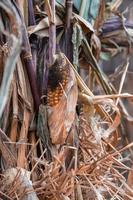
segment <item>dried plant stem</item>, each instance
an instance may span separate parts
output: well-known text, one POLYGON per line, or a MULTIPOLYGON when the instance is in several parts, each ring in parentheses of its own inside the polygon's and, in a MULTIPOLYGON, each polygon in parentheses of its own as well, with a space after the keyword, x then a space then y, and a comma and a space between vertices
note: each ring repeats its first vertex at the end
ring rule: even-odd
POLYGON ((54 60, 54 59, 53 55, 54 56, 56 52, 56 32, 55 17, 55 0, 50 0, 51 7, 52 13, 52 20, 50 21, 49 34, 49 65, 51 66, 54 60))
POLYGON ((16 166, 16 161, 14 149, 12 146, 12 148, 8 148, 8 146, 4 143, 6 142, 10 143, 11 142, 10 140, 2 130, 0 128, 0 150, 4 159, 6 162, 6 168, 12 167, 16 166))
MULTIPOLYGON (((129 64, 129 61, 127 61, 127 64, 126 64, 124 72, 122 76, 119 88, 118 94, 119 94, 123 91, 122 90, 126 76, 129 64)), ((119 101, 119 97, 116 101, 116 105, 118 105, 119 101)))
MULTIPOLYGON (((32 169, 35 164, 35 162, 34 158, 37 158, 37 148, 36 147, 39 141, 39 140, 36 142, 35 132, 32 132, 31 134, 31 138, 30 138, 32 146, 32 147, 28 155, 27 156, 27 160, 29 156, 31 156, 31 160, 32 162, 31 161, 32 169)), ((37 174, 36 173, 32 173, 32 181, 38 180, 37 179, 37 174)))
POLYGON ((24 61, 26 69, 28 75, 29 81, 31 87, 31 91, 33 96, 34 101, 35 109, 38 111, 40 103, 40 100, 38 92, 37 84, 36 75, 34 69, 35 69, 31 53, 31 50, 30 45, 28 39, 28 34, 27 36, 25 25, 23 28, 23 48, 24 48, 21 54, 21 59, 24 61))
POLYGON ((73 0, 66 0, 66 27, 65 32, 66 48, 66 54, 69 60, 71 61, 72 55, 72 44, 71 39, 72 35, 71 24, 72 12, 73 4, 73 0))
POLYGON ((9 89, 8 96, 8 100, 5 107, 3 115, 3 124, 2 129, 5 133, 7 127, 10 114, 10 108, 11 100, 13 92, 13 88, 12 83, 9 89))
POLYGON ((22 38, 22 49, 21 53, 20 57, 21 55, 21 60, 24 62, 28 77, 31 89, 32 94, 33 96, 35 108, 36 111, 38 111, 40 103, 40 99, 38 91, 37 84, 35 69, 34 64, 32 57, 30 44, 29 41, 27 32, 23 17, 21 13, 19 7, 18 9, 19 5, 16 5, 18 12, 19 13, 21 17, 21 21, 22 27, 21 26, 22 38))
POLYGON ((94 24, 94 28, 97 32, 102 25, 104 21, 104 16, 105 6, 106 2, 104 0, 100 0, 99 11, 96 19, 94 24))
POLYGON ((13 118, 11 127, 10 138, 12 142, 16 142, 17 134, 18 119, 18 99, 17 92, 16 81, 14 81, 13 86, 14 86, 13 89, 13 118))
POLYGON ((90 63, 93 69, 93 70, 96 74, 99 79, 99 80, 101 84, 101 85, 106 93, 107 94, 111 94, 112 92, 112 85, 110 84, 108 84, 107 80, 104 75, 98 64, 96 59, 93 54, 90 46, 86 38, 84 36, 82 43, 82 47, 83 47, 87 62, 90 63))
POLYGON ((32 144, 33 145, 29 152, 27 156, 27 160, 34 152, 36 153, 38 143, 40 142, 40 139, 37 140, 35 144, 34 141, 35 143, 35 133, 33 132, 34 133, 30 133, 32 134, 31 138, 32 144))
POLYGON ((33 0, 28 0, 28 16, 29 20, 28 18, 28 24, 29 26, 34 25, 36 24, 34 12, 33 5, 33 0))
POLYGON ((122 98, 126 98, 132 100, 133 100, 133 95, 126 93, 120 93, 122 94, 118 94, 106 95, 100 95, 92 97, 93 101, 94 100, 106 99, 110 98, 111 99, 122 98))
POLYGON ((30 112, 29 111, 25 109, 24 112, 24 114, 22 126, 21 128, 19 141, 21 144, 19 146, 18 151, 18 155, 17 166, 20 167, 25 168, 27 163, 25 162, 27 161, 26 158, 26 151, 27 147, 25 143, 27 142, 27 137, 29 125, 30 116, 30 112))
POLYGON ((71 21, 72 16, 72 12, 73 0, 66 0, 66 28, 67 30, 70 29, 71 21))
POLYGON ((77 192, 76 190, 77 194, 77 199, 79 200, 83 200, 83 197, 81 187, 79 183, 78 182, 77 180, 76 183, 76 188, 77 192))
POLYGON ((44 150, 42 154, 36 163, 33 167, 31 171, 31 176, 33 172, 43 157, 46 152, 46 150, 44 150))

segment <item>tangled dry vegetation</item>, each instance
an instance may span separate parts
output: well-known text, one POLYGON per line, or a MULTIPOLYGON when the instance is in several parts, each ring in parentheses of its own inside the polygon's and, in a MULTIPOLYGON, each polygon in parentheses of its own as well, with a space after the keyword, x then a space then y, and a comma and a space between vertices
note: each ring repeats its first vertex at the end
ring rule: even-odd
POLYGON ((117 200, 123 200, 133 199, 132 160, 132 149, 133 143, 129 143, 125 135, 123 143, 121 115, 132 123, 132 118, 127 112, 123 104, 122 99, 127 99, 132 102, 133 96, 127 93, 121 93, 129 63, 128 57, 126 63, 118 91, 113 86, 100 68, 98 63, 101 54, 105 56, 108 52, 112 57, 122 47, 129 57, 129 51, 127 51, 132 44, 132 34, 133 24, 124 20, 123 16, 117 9, 122 1, 113 1, 106 11, 105 1, 100 1, 98 14, 92 26, 88 21, 84 19, 80 13, 74 7, 72 13, 72 1, 66 1, 64 5, 56 2, 56 13, 51 9, 53 1, 49 2, 48 0, 42 1, 31 0, 27 1, 11 0, 0 0, 0 80, 1 84, 0 95, 0 189, 0 199, 4 200, 28 200, 32 199, 61 200, 101 200, 106 199, 117 200), (53 56, 55 45, 57 46, 56 54, 53 56), (54 33, 56 27, 56 39, 54 33), (99 95, 94 95, 96 91, 99 95))

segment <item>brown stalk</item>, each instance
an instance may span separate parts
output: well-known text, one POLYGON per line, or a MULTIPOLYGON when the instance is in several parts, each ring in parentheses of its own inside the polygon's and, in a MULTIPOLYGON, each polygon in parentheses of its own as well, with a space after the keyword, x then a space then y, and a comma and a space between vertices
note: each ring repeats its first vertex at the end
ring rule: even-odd
POLYGON ((105 5, 105 0, 100 0, 100 3, 98 15, 95 21, 94 28, 97 32, 102 25, 104 21, 104 17, 105 5))
POLYGON ((40 141, 39 138, 36 142, 35 134, 33 131, 31 134, 31 139, 30 137, 32 146, 27 156, 27 159, 35 152, 36 155, 37 146, 40 141))
MULTIPOLYGON (((27 154, 27 159, 30 155, 31 157, 30 161, 31 160, 32 169, 35 164, 35 162, 34 158, 37 158, 37 149, 36 145, 38 144, 38 141, 36 142, 35 132, 31 132, 30 135, 31 135, 30 140, 31 146, 32 144, 31 149, 28 155, 27 154)), ((32 181, 38 180, 37 179, 37 174, 36 173, 32 173, 32 181)))
POLYGON ((83 200, 83 197, 81 187, 79 182, 77 180, 76 182, 76 195, 78 200, 83 200))
POLYGON ((6 163, 5 167, 7 168, 16 166, 16 159, 15 148, 14 150, 13 146, 9 146, 9 145, 11 142, 11 141, 1 129, 0 130, 0 150, 2 154, 2 156, 4 159, 6 163))
POLYGON ((27 109, 24 109, 24 114, 23 121, 20 133, 19 144, 20 142, 18 149, 18 155, 17 166, 20 167, 25 168, 27 165, 26 154, 27 146, 26 141, 27 143, 27 138, 29 126, 29 122, 31 114, 30 113, 27 109))
POLYGON ((72 47, 72 44, 71 39, 72 35, 71 22, 72 16, 73 0, 66 0, 66 25, 65 32, 66 48, 66 55, 71 62, 72 60, 72 49, 71 51, 72 47))
POLYGON ((21 21, 22 29, 21 27, 22 37, 22 50, 20 56, 21 56, 21 60, 22 60, 25 66, 27 73, 31 89, 32 95, 33 95, 35 110, 38 111, 40 103, 40 99, 38 91, 37 84, 35 68, 34 63, 32 58, 31 49, 30 45, 27 31, 22 14, 19 8, 17 8, 21 5, 18 5, 20 4, 16 5, 17 10, 21 17, 21 21))
POLYGON ((17 91, 16 82, 14 79, 13 88, 13 118, 11 126, 10 137, 10 138, 12 142, 16 142, 17 134, 18 119, 18 100, 17 91))
POLYGON ((56 52, 56 32, 55 17, 55 0, 50 0, 50 3, 52 12, 52 16, 50 21, 49 32, 49 65, 51 66, 54 60, 54 59, 53 55, 54 56, 56 52))

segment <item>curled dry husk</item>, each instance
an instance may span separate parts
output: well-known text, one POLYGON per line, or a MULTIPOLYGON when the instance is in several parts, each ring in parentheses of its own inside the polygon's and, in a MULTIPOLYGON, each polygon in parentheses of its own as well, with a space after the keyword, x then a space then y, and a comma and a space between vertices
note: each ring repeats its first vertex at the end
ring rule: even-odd
POLYGON ((77 84, 74 72, 73 70, 67 61, 63 56, 63 54, 62 53, 62 58, 66 63, 67 70, 69 71, 68 80, 67 84, 63 90, 63 94, 58 104, 54 106, 48 106, 47 111, 48 109, 48 123, 50 131, 50 136, 53 144, 64 144, 68 134, 74 121, 75 117, 76 108, 78 93, 77 84))

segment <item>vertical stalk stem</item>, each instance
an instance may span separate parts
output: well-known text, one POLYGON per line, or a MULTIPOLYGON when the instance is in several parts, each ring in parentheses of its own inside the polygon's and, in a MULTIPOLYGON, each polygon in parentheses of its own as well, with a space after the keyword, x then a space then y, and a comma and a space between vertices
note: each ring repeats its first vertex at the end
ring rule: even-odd
POLYGON ((73 0, 66 0, 66 29, 65 33, 66 43, 66 55, 71 62, 72 58, 72 44, 71 40, 72 34, 71 26, 72 10, 73 4, 73 0))
POLYGON ((33 0, 28 0, 28 24, 29 26, 37 24, 36 23, 34 13, 33 4, 33 0))
POLYGON ((53 56, 55 55, 56 51, 56 32, 55 17, 55 0, 50 0, 51 7, 52 13, 53 11, 52 15, 53 14, 51 22, 50 20, 49 35, 49 64, 51 65, 53 62, 53 56))
POLYGON ((22 50, 20 56, 22 61, 24 62, 28 77, 31 89, 31 90, 33 97, 34 102, 35 110, 38 111, 40 103, 40 99, 38 91, 37 83, 36 79, 36 75, 34 63, 32 58, 31 49, 30 45, 27 31, 23 18, 22 14, 19 7, 19 3, 18 6, 16 3, 16 7, 19 14, 21 18, 21 24, 22 40, 22 50))

